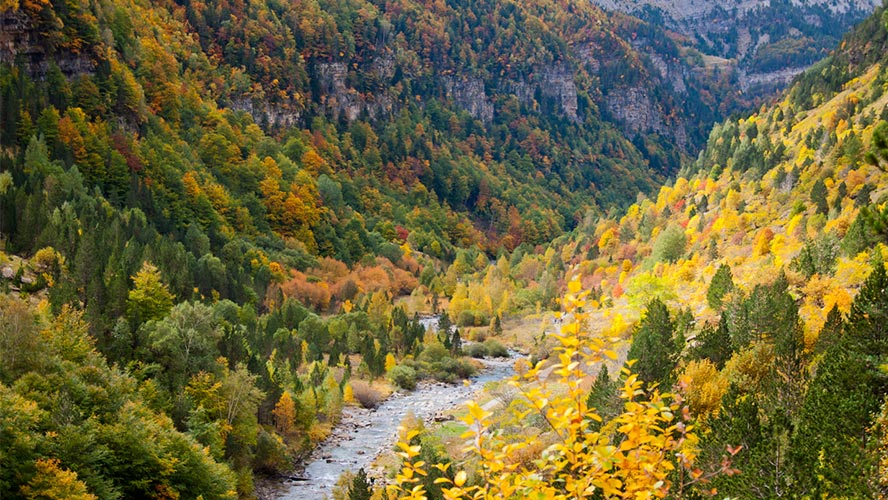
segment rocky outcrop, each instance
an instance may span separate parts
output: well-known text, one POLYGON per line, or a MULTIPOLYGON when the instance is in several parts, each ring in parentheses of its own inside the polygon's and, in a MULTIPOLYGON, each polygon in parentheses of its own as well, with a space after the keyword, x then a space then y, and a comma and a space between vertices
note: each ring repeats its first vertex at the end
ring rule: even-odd
MULTIPOLYGON (((605 9, 619 11, 632 14, 641 12, 647 9, 656 9, 667 16, 667 20, 673 23, 672 28, 678 27, 682 24, 690 24, 707 18, 716 10, 725 8, 726 4, 720 0, 593 0, 594 3, 605 9)), ((792 4, 797 7, 812 6, 821 6, 836 14, 843 14, 857 10, 867 10, 871 11, 881 4, 881 0, 792 0, 792 4)), ((730 3, 728 8, 739 16, 758 8, 767 6, 771 4, 771 0, 739 0, 730 3)))
MULTIPOLYGON (((377 118, 385 114, 389 114, 392 110, 393 100, 383 93, 376 93, 364 94, 347 85, 348 69, 346 62, 332 62, 320 63, 316 64, 316 74, 321 92, 320 99, 322 107, 335 115, 342 115, 349 121, 353 121, 364 115, 371 119, 377 118)), ((378 58, 374 63, 373 67, 378 72, 377 77, 390 77, 394 70, 394 62, 383 58, 378 58)))
POLYGON ((538 79, 538 85, 543 96, 553 98, 560 104, 561 111, 570 121, 578 122, 579 120, 577 113, 578 108, 577 99, 577 89, 574 80, 574 72, 569 69, 566 65, 555 65, 544 68, 541 72, 538 79))
MULTIPOLYGON (((544 66, 526 80, 510 80, 500 83, 497 90, 500 94, 513 95, 523 104, 529 106, 538 98, 548 98, 555 104, 556 110, 573 122, 579 122, 577 92, 574 73, 566 64, 544 66)), ((445 77, 444 82, 446 95, 458 106, 467 111, 474 117, 488 124, 494 118, 494 107, 490 97, 485 90, 484 80, 472 77, 445 77)))
POLYGON ((232 99, 228 107, 232 109, 245 112, 251 115, 253 121, 262 126, 268 128, 285 128, 298 125, 301 119, 301 113, 279 104, 274 104, 266 102, 257 102, 247 97, 232 99))
POLYGON ((22 12, 15 9, 0 13, 0 63, 22 66, 33 79, 43 79, 49 69, 50 64, 54 62, 65 76, 70 77, 86 74, 94 73, 95 63, 86 53, 64 53, 49 55, 41 42, 41 36, 28 17, 22 12))
MULTIPOLYGON (((636 15, 686 36, 688 44, 716 61, 719 70, 735 71, 742 91, 753 98, 766 96, 786 86, 806 65, 814 62, 834 46, 841 33, 868 15, 881 4, 883 0, 792 0, 786 3, 767 0, 739 0, 727 3, 717 0, 591 0, 602 8, 636 15)), ((652 57, 654 64, 660 68, 659 62, 652 57)))
POLYGON ((458 79, 453 77, 445 77, 445 89, 449 98, 453 99, 456 105, 467 111, 475 118, 480 120, 486 124, 492 121, 493 117, 494 109, 493 105, 486 93, 484 83, 481 79, 471 77, 458 79))
POLYGON ((639 86, 633 86, 611 91, 605 98, 605 107, 609 114, 630 134, 647 133, 652 132, 673 137, 680 147, 686 148, 688 144, 688 136, 685 123, 667 123, 659 108, 646 88, 639 86))

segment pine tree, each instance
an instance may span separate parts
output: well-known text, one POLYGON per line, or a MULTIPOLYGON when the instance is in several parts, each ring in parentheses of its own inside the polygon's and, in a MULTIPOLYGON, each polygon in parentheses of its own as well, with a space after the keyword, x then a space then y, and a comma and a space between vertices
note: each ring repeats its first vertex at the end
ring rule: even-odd
POLYGON ((853 349, 850 342, 844 340, 829 349, 817 368, 817 375, 808 389, 796 426, 796 431, 792 439, 792 455, 796 478, 795 487, 797 493, 813 498, 828 497, 873 498, 867 484, 872 473, 873 461, 866 448, 868 432, 874 413, 878 411, 881 398, 874 390, 876 381, 873 367, 853 349))
POLYGON ((503 332, 502 322, 499 314, 497 314, 494 319, 493 328, 492 330, 493 336, 502 336, 503 332))
POLYGON ((888 390, 888 380, 880 368, 888 354, 888 277, 883 263, 875 267, 854 301, 844 329, 834 312, 824 328, 825 341, 830 344, 816 369, 816 375, 806 394, 793 438, 793 455, 799 487, 798 491, 814 497, 833 497, 866 498, 875 496, 873 490, 876 459, 868 443, 871 424, 888 390))
POLYGON ((609 376, 607 365, 602 366, 591 389, 586 401, 588 408, 593 409, 602 418, 601 422, 593 420, 589 424, 590 430, 594 432, 600 430, 603 425, 619 414, 622 404, 619 394, 620 383, 618 379, 611 380, 609 376))
POLYGON ((834 305, 832 309, 828 313, 826 321, 819 334, 816 342, 814 346, 814 354, 823 354, 841 340, 844 325, 844 321, 838 307, 834 305))
POLYGON ((439 334, 444 333, 445 335, 449 335, 452 324, 451 320, 448 314, 446 313, 441 314, 438 321, 438 330, 439 334))
POLYGON ((353 480, 351 486, 348 491, 348 500, 370 500, 372 497, 372 481, 369 480, 364 469, 360 468, 353 480))
POLYGON ((458 328, 455 329, 450 342, 450 349, 453 354, 459 355, 462 351, 461 347, 462 345, 461 336, 458 328))
POLYGON ((696 359, 709 359, 718 369, 722 369, 725 363, 732 356, 731 340, 728 328, 726 315, 722 315, 717 326, 706 325, 696 339, 696 344, 692 352, 692 356, 696 359))
POLYGON ((824 179, 818 179, 813 186, 810 194, 810 198, 817 208, 817 213, 826 215, 829 211, 829 207, 827 199, 827 189, 823 180, 824 179))
POLYGON ((644 316, 635 330, 632 344, 629 350, 628 359, 638 360, 633 368, 640 378, 649 384, 660 383, 668 385, 672 371, 675 365, 676 346, 673 340, 674 325, 666 305, 658 299, 654 299, 648 305, 644 316))
POLYGON ((726 294, 733 290, 734 286, 730 267, 725 263, 718 268, 710 283, 707 295, 707 301, 712 308, 717 310, 721 308, 723 299, 726 294))
POLYGON ((866 355, 878 358, 888 355, 888 278, 884 264, 878 264, 873 270, 853 302, 849 315, 846 333, 852 342, 855 349, 866 355))
POLYGON ((882 120, 875 128, 873 132, 871 150, 866 153, 866 161, 884 171, 888 170, 888 122, 882 120))

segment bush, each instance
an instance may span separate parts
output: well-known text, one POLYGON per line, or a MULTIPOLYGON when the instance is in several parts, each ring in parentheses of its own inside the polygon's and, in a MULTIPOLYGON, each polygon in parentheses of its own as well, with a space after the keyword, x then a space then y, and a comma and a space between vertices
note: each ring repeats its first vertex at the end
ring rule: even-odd
POLYGON ((474 358, 481 358, 485 357, 489 354, 485 345, 481 343, 472 343, 465 348, 466 354, 474 358))
POLYGON ((423 349, 423 350, 419 357, 420 361, 431 363, 435 363, 445 358, 449 357, 449 351, 441 344, 437 342, 434 342, 423 349))
POLYGON ((473 312, 468 310, 465 310, 460 312, 457 318, 457 326, 464 327, 470 326, 474 326, 474 322, 475 320, 473 312))
POLYGON ((377 407, 381 403, 382 399, 381 394, 368 383, 362 380, 352 380, 350 384, 352 388, 354 398, 363 408, 372 409, 377 407))
POLYGON ((467 361, 463 359, 447 358, 440 363, 440 368, 450 376, 445 375, 441 380, 450 382, 454 382, 461 379, 465 379, 470 377, 476 373, 475 367, 467 361))
POLYGON ((503 345, 495 340, 489 338, 483 345, 487 353, 487 356, 499 358, 508 358, 509 354, 507 348, 503 345))
POLYGON ((287 454, 287 449, 281 438, 275 434, 271 433, 260 427, 257 438, 253 467, 256 471, 261 471, 267 474, 277 474, 286 471, 291 466, 287 454))
POLYGON ((485 325, 489 323, 488 317, 484 312, 475 310, 465 310, 460 312, 457 318, 457 326, 461 327, 478 326, 485 325))
POLYGON ((411 390, 415 389, 417 381, 417 373, 412 367, 403 365, 397 365, 390 370, 388 376, 390 381, 397 386, 405 390, 411 390))

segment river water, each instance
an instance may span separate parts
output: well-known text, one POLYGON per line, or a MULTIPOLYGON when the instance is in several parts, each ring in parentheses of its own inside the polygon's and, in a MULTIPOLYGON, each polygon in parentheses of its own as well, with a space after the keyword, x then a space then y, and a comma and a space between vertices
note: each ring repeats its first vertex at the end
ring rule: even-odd
POLYGON ((307 499, 320 500, 330 495, 333 487, 342 473, 347 470, 356 471, 360 468, 368 469, 370 465, 381 452, 392 448, 396 440, 398 426, 409 412, 427 422, 440 412, 453 408, 466 401, 487 383, 508 378, 513 374, 514 359, 500 360, 484 360, 487 367, 471 380, 469 385, 452 385, 432 384, 420 385, 415 391, 403 394, 397 392, 374 410, 348 407, 344 410, 342 421, 334 428, 330 437, 315 449, 299 481, 294 480, 285 484, 280 499, 295 500, 307 499))

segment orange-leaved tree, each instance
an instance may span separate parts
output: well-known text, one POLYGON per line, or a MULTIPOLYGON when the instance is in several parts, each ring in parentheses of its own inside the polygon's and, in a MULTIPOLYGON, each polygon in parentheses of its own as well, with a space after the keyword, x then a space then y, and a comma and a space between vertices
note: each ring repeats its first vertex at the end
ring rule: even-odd
MULTIPOLYGON (((623 401, 621 413, 601 426, 590 425, 602 420, 595 409, 587 405, 589 373, 596 373, 601 363, 618 358, 614 348, 620 340, 594 333, 587 327, 588 315, 584 310, 589 292, 582 291, 579 278, 569 282, 569 292, 564 298, 565 323, 555 336, 558 341, 554 362, 524 369, 509 383, 522 395, 514 399, 505 410, 518 422, 534 419, 544 421, 545 431, 534 439, 509 437, 503 432, 498 432, 492 412, 474 402, 468 404, 469 414, 462 420, 470 427, 461 438, 467 439, 471 468, 456 471, 439 480, 445 499, 544 498, 548 499, 589 498, 624 499, 662 498, 708 476, 693 468, 698 440, 681 397, 642 389, 642 382, 628 368, 624 368, 621 395, 623 401), (548 443, 544 449, 533 448, 540 441, 548 443)), ((421 479, 432 466, 446 471, 449 465, 427 464, 419 460, 420 446, 409 443, 416 434, 407 432, 399 445, 403 468, 388 489, 389 497, 417 500, 427 498, 421 479)))

